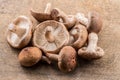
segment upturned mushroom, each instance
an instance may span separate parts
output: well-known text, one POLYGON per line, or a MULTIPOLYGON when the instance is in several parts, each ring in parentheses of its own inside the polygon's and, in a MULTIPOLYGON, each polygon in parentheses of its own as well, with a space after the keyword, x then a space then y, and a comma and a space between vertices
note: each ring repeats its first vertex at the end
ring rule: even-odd
POLYGON ((40 61, 41 60, 45 61, 50 64, 51 63, 49 59, 45 56, 43 56, 41 50, 39 48, 35 47, 26 47, 28 48, 24 48, 20 53, 19 52, 18 59, 21 65, 26 67, 30 67, 34 65, 40 61))
POLYGON ((74 70, 76 66, 76 52, 74 48, 70 46, 66 46, 64 47, 60 50, 59 55, 57 54, 46 53, 46 55, 49 59, 53 60, 58 61, 58 65, 59 69, 63 72, 69 72, 74 70))
MULTIPOLYGON (((51 16, 51 3, 47 3, 46 6, 46 7, 43 13, 36 12, 31 9, 30 11, 32 16, 38 21, 41 22, 48 20, 53 20, 53 18, 51 16)), ((54 20, 57 20, 55 17, 54 20)))
POLYGON ((60 20, 61 19, 62 19, 61 23, 62 21, 68 30, 69 29, 72 28, 75 24, 76 23, 76 19, 74 15, 68 15, 61 10, 57 8, 55 8, 51 10, 51 15, 53 19, 57 19, 56 18, 60 20))
POLYGON ((67 30, 63 24, 53 20, 47 20, 49 21, 45 21, 41 23, 36 27, 33 37, 33 45, 41 49, 46 53, 57 53, 60 49, 61 48, 66 45, 68 44, 69 40, 69 34, 67 30))
POLYGON ((22 48, 26 46, 30 41, 32 34, 32 23, 28 17, 24 16, 21 16, 17 17, 14 21, 13 19, 13 23, 12 21, 8 26, 7 35, 7 40, 10 45, 15 48, 22 48))
POLYGON ((88 40, 88 46, 86 47, 82 47, 84 48, 79 49, 78 54, 80 56, 83 58, 88 59, 88 60, 101 58, 104 54, 104 50, 101 48, 97 46, 98 39, 98 35, 97 35, 100 31, 102 27, 102 21, 100 17, 99 18, 98 13, 91 13, 91 22, 89 27, 88 28, 89 33, 88 40))
POLYGON ((86 27, 78 22, 77 22, 75 26, 71 29, 69 33, 70 33, 70 40, 69 44, 73 46, 74 48, 79 49, 80 48, 86 43, 88 34, 86 27))
POLYGON ((39 13, 32 10, 33 9, 30 10, 31 14, 37 21, 41 22, 47 20, 51 20, 53 18, 50 16, 51 4, 49 3, 45 5, 47 6, 46 7, 43 13, 39 13))

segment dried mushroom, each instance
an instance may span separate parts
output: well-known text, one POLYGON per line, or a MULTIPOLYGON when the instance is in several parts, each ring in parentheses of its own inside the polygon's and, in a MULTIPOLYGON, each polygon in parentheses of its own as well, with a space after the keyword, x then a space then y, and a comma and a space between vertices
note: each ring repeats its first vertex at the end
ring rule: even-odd
POLYGON ((50 64, 51 63, 49 59, 45 56, 42 55, 42 52, 39 48, 35 47, 26 47, 28 48, 24 48, 20 53, 19 52, 18 59, 21 65, 26 67, 30 67, 34 65, 40 61, 41 60, 45 61, 50 64))
POLYGON ((74 47, 77 49, 81 48, 86 42, 88 34, 87 30, 85 26, 80 24, 78 21, 75 26, 70 30, 70 42, 69 43, 74 47))
POLYGON ((46 53, 46 55, 49 59, 53 60, 58 61, 58 66, 61 71, 65 72, 69 72, 74 70, 76 66, 77 62, 76 64, 76 52, 74 48, 70 46, 66 46, 64 47, 60 50, 59 54, 54 54, 46 53))
POLYGON ((21 65, 24 66, 28 67, 32 66, 38 62, 41 58, 42 56, 42 52, 38 49, 40 48, 32 47, 28 47, 26 48, 25 48, 19 53, 18 58, 21 65))
POLYGON ((88 28, 89 35, 88 36, 88 43, 87 47, 81 47, 83 48, 79 49, 78 54, 79 56, 85 59, 91 60, 96 59, 97 59, 101 58, 104 54, 104 50, 100 47, 99 48, 97 44, 98 42, 98 33, 101 31, 102 27, 102 20, 100 16, 97 12, 94 12, 90 13, 91 18, 90 21, 91 19, 90 24, 88 28))
MULTIPOLYGON (((43 13, 33 11, 32 9, 30 10, 31 14, 37 21, 42 22, 48 20, 53 20, 52 16, 51 15, 51 3, 47 3, 46 7, 43 13)), ((54 18, 54 20, 57 20, 57 18, 54 18)))
POLYGON ((59 51, 59 49, 63 47, 63 46, 68 44, 69 40, 69 34, 67 30, 63 24, 53 20, 47 20, 49 21, 45 21, 41 23, 37 26, 33 36, 33 42, 34 46, 36 46, 43 50, 45 53, 55 53, 59 51))
POLYGON ((29 42, 31 38, 32 34, 32 23, 28 17, 24 16, 21 16, 17 17, 14 21, 9 24, 7 34, 7 40, 10 45, 15 48, 22 48, 26 46, 29 42))
POLYGON ((98 39, 98 35, 96 33, 92 32, 91 32, 88 37, 88 46, 86 47, 82 47, 82 48, 78 50, 78 55, 83 58, 89 60, 98 59, 102 57, 103 57, 104 53, 104 50, 100 47, 97 46, 98 39))

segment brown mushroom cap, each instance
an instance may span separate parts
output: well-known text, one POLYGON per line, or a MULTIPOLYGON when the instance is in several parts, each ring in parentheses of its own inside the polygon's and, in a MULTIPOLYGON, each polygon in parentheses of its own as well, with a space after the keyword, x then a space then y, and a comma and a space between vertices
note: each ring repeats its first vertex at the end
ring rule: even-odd
POLYGON ((91 32, 99 33, 102 28, 102 19, 100 15, 98 14, 100 13, 94 12, 90 12, 88 16, 89 18, 89 22, 88 31, 91 32))
POLYGON ((18 57, 20 64, 23 66, 29 67, 34 65, 41 59, 42 53, 39 48, 35 47, 26 47, 28 48, 24 48, 20 53, 18 57))
POLYGON ((22 48, 28 44, 31 38, 32 34, 32 23, 28 17, 24 16, 20 16, 16 18, 8 27, 7 36, 7 40, 10 45, 15 48, 22 48))
POLYGON ((50 14, 46 13, 39 13, 32 10, 30 10, 31 14, 36 20, 40 22, 48 20, 52 20, 52 16, 51 18, 50 14))
POLYGON ((71 38, 73 39, 71 43, 71 40, 70 43, 73 47, 77 48, 77 49, 82 47, 85 43, 87 39, 88 33, 86 28, 84 28, 86 27, 82 25, 78 23, 78 24, 75 25, 70 31, 71 38))
POLYGON ((66 46, 62 48, 59 54, 58 62, 58 66, 61 71, 65 72, 69 72, 75 69, 76 65, 76 52, 74 48, 70 46, 66 46))
POLYGON ((87 48, 85 47, 82 48, 78 50, 78 55, 83 58, 86 59, 90 60, 95 59, 101 58, 104 54, 104 52, 102 48, 98 47, 96 48, 95 52, 91 52, 87 51, 87 48))
POLYGON ((65 45, 67 45, 69 41, 69 34, 67 30, 63 24, 56 21, 50 20, 46 21, 45 21, 39 24, 36 29, 34 33, 33 39, 33 43, 35 47, 36 46, 43 50, 45 53, 55 53, 59 51, 59 49, 65 45))

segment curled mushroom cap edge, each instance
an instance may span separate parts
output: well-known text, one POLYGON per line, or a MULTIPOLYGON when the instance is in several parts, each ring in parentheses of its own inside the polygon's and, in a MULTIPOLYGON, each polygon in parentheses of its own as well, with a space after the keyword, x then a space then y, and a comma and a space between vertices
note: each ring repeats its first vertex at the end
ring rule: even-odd
POLYGON ((23 15, 20 15, 22 16, 18 16, 15 20, 14 18, 13 22, 10 23, 8 27, 6 35, 7 37, 7 41, 10 45, 11 46, 15 48, 19 48, 18 49, 22 48, 28 44, 30 42, 32 34, 32 24, 31 20, 27 17, 23 15))

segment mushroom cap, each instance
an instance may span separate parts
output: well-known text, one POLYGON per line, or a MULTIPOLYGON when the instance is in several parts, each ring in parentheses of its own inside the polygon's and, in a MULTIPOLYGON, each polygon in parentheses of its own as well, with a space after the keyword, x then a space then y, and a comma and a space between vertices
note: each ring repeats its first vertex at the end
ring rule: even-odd
POLYGON ((31 14, 36 20, 40 22, 48 20, 52 20, 52 18, 50 14, 46 13, 39 13, 32 10, 30 10, 31 14))
POLYGON ((74 48, 70 46, 66 46, 62 48, 59 54, 58 62, 58 66, 61 71, 65 72, 69 72, 75 69, 76 65, 76 52, 74 48))
POLYGON ((93 59, 97 59, 101 58, 104 54, 104 50, 102 48, 98 47, 96 48, 95 52, 91 52, 87 51, 87 48, 85 47, 82 48, 78 50, 78 55, 83 58, 85 59, 92 60, 93 59))
POLYGON ((57 53, 59 50, 61 48, 65 45, 67 45, 69 41, 69 34, 67 30, 63 24, 53 20, 47 20, 49 21, 45 21, 39 24, 36 29, 34 33, 33 40, 33 45, 40 48, 41 49, 46 53, 57 53))
POLYGON ((71 39, 72 40, 72 42, 70 41, 70 43, 72 46, 78 49, 82 47, 86 42, 88 34, 87 29, 85 28, 86 27, 78 23, 78 24, 75 25, 70 31, 71 38, 73 38, 71 39), (75 35, 75 37, 73 35, 75 35), (73 40, 72 39, 73 39, 73 40))
POLYGON ((7 32, 7 40, 10 45, 15 48, 22 48, 26 46, 30 41, 32 34, 32 23, 28 17, 24 16, 20 16, 18 17, 9 24, 7 32))
POLYGON ((19 53, 18 58, 21 65, 24 66, 29 67, 34 65, 41 59, 42 55, 42 53, 40 49, 36 47, 28 47, 26 48, 25 48, 19 53))
POLYGON ((88 24, 89 22, 88 31, 88 32, 92 32, 99 33, 102 28, 102 19, 100 15, 98 14, 100 13, 94 12, 90 12, 88 15, 89 20, 88 24))

